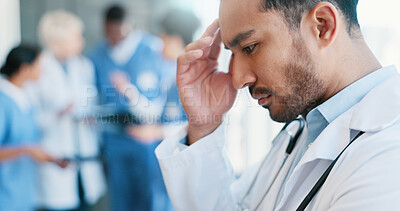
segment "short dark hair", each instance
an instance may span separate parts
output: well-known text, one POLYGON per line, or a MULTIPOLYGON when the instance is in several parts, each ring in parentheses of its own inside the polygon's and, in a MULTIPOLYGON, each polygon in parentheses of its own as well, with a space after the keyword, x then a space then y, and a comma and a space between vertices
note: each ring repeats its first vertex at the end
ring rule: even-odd
POLYGON ((261 7, 263 11, 268 11, 272 9, 282 12, 285 17, 288 24, 292 29, 298 28, 304 14, 314 8, 318 3, 323 2, 328 2, 333 4, 344 16, 346 21, 348 34, 352 35, 355 29, 358 30, 360 28, 357 16, 357 10, 358 0, 261 0, 262 3, 261 7))
POLYGON ((184 42, 185 46, 193 41, 193 35, 200 25, 200 20, 192 13, 187 11, 176 9, 171 9, 165 16, 160 23, 161 27, 161 30, 168 35, 176 35, 180 37, 181 37, 184 42))
POLYGON ((126 20, 126 12, 124 8, 120 5, 112 5, 106 9, 105 16, 105 21, 108 22, 122 22, 126 20))
POLYGON ((0 73, 6 76, 6 77, 10 77, 17 73, 22 65, 25 64, 32 64, 37 58, 39 56, 41 51, 39 47, 30 45, 21 45, 12 49, 8 55, 5 62, 4 66, 0 69, 0 73))

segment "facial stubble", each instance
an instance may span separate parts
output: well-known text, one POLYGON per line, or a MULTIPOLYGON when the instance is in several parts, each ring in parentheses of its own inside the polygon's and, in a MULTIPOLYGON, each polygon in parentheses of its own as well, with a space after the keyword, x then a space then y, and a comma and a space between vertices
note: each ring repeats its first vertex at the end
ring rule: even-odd
POLYGON ((275 100, 273 103, 274 108, 271 110, 268 105, 264 107, 270 109, 270 115, 273 120, 279 122, 289 122, 301 115, 306 116, 310 110, 321 104, 325 87, 322 81, 318 77, 314 64, 311 58, 311 54, 303 43, 304 43, 302 39, 298 37, 295 37, 293 43, 293 58, 284 66, 284 70, 286 81, 286 86, 282 87, 282 91, 285 90, 286 96, 276 96, 275 100))

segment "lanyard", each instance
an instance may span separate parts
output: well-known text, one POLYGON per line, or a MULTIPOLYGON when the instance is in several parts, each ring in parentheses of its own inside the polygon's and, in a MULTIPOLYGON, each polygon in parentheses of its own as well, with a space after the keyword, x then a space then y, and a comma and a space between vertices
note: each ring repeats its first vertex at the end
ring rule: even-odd
POLYGON ((366 132, 360 131, 353 139, 342 151, 331 164, 317 182, 311 190, 307 195, 300 205, 296 210, 297 211, 303 211, 310 203, 319 190, 322 186, 326 180, 337 161, 346 149, 357 139, 366 132))

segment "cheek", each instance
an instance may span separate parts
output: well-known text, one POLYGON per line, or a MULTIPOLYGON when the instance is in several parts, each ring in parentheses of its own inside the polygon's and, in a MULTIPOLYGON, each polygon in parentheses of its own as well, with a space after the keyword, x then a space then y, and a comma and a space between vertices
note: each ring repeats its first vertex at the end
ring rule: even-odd
POLYGON ((69 53, 70 51, 71 45, 75 45, 72 43, 71 42, 69 38, 68 40, 66 40, 60 45, 63 52, 61 53, 69 53))
POLYGON ((83 48, 84 42, 83 38, 77 37, 75 40, 73 47, 73 53, 78 54, 80 53, 83 48))
POLYGON ((34 79, 39 79, 41 75, 41 70, 38 68, 35 72, 34 79))
POLYGON ((276 92, 278 94, 282 92, 282 90, 279 90, 287 86, 285 78, 286 74, 284 69, 286 62, 283 55, 281 55, 279 51, 270 51, 266 51, 257 55, 252 63, 252 68, 257 76, 258 80, 257 86, 262 86, 266 87, 272 91, 276 92))
POLYGON ((33 65, 30 73, 30 77, 29 75, 30 79, 36 80, 39 79, 41 72, 40 67, 36 65, 34 65, 34 67, 33 65))

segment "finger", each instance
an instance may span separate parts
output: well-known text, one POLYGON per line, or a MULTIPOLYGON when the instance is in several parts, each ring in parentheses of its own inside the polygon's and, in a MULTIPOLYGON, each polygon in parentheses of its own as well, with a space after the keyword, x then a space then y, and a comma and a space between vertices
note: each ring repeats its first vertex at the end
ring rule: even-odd
POLYGON ((59 159, 56 163, 58 166, 64 169, 64 168, 68 167, 69 163, 68 161, 60 160, 59 159))
POLYGON ((45 162, 49 162, 58 163, 58 159, 55 158, 49 155, 45 154, 43 155, 43 159, 45 162))
POLYGON ((192 50, 203 49, 211 46, 213 41, 213 37, 209 36, 200 39, 186 46, 185 51, 187 52, 192 50))
POLYGON ((182 73, 186 71, 187 71, 188 67, 189 69, 190 64, 198 59, 203 55, 203 51, 201 50, 194 50, 186 53, 178 58, 178 69, 177 67, 178 73, 182 73))
POLYGON ((217 19, 209 26, 208 27, 205 32, 202 36, 202 38, 207 37, 214 37, 216 33, 219 28, 219 20, 217 19))
POLYGON ((221 33, 219 29, 214 39, 209 56, 212 59, 216 59, 214 60, 218 59, 221 49, 221 44, 222 42, 221 33))

